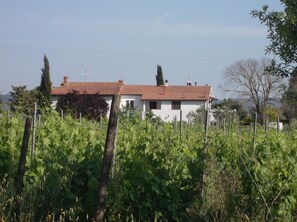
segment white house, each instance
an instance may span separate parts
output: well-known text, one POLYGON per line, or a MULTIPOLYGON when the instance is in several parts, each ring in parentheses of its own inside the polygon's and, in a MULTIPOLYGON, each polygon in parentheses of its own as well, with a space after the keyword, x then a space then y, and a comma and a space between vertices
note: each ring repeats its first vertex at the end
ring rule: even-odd
POLYGON ((174 120, 175 117, 179 117, 182 112, 182 119, 187 121, 187 116, 191 111, 195 111, 198 109, 210 109, 210 102, 213 97, 211 85, 201 86, 188 84, 183 86, 179 85, 168 85, 168 84, 160 86, 150 85, 124 85, 123 81, 113 82, 69 82, 68 77, 64 77, 64 80, 59 87, 52 87, 53 102, 56 103, 59 95, 70 93, 75 91, 79 93, 97 94, 103 97, 110 107, 113 94, 121 94, 121 107, 126 107, 134 109, 141 112, 144 117, 144 113, 151 111, 163 120, 167 122, 174 120))

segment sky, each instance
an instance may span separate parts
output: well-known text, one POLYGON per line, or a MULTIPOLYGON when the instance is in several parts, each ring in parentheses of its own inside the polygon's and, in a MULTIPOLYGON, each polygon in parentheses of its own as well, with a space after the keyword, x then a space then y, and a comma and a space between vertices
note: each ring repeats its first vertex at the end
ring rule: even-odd
POLYGON ((0 94, 5 94, 12 90, 12 86, 21 86, 26 85, 28 89, 33 89, 40 84, 44 54, 48 58, 50 65, 50 76, 54 86, 59 86, 63 80, 63 76, 68 76, 70 81, 90 81, 113 82, 121 79, 126 84, 156 84, 157 65, 161 65, 164 78, 168 80, 169 85, 186 85, 187 81, 195 82, 199 85, 212 85, 215 98, 221 98, 225 95, 219 90, 219 86, 223 81, 223 71, 234 62, 244 59, 254 59, 269 58, 265 53, 265 47, 269 44, 266 28, 257 18, 252 18, 250 12, 254 9, 260 10, 266 3, 271 10, 282 10, 282 6, 279 0, 189 0, 185 1, 179 0, 113 0, 109 1, 93 0, 53 0, 49 1, 31 0, 21 1, 11 0, 0 2, 0 94))

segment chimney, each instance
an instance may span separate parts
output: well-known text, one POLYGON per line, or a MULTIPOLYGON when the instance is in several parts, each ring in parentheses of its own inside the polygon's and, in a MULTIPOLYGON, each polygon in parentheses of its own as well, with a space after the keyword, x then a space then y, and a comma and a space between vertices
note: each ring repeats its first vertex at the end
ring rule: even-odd
POLYGON ((165 85, 167 88, 168 84, 168 80, 165 80, 165 85))
POLYGON ((61 85, 67 86, 68 84, 68 76, 64 76, 63 79, 63 83, 61 85))

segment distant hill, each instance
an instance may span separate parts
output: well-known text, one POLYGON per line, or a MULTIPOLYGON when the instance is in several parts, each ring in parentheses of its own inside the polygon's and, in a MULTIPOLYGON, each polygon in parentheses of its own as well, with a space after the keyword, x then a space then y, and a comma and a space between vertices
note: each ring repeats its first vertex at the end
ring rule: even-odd
POLYGON ((3 104, 1 104, 3 109, 6 110, 7 108, 7 104, 11 98, 10 94, 3 94, 5 95, 0 95, 2 103, 3 104))

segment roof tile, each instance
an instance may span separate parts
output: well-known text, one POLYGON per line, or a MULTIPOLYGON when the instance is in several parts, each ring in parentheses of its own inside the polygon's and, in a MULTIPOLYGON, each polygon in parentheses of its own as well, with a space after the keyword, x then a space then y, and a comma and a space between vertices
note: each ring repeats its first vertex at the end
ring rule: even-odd
POLYGON ((64 82, 58 87, 52 87, 52 95, 61 95, 73 92, 90 94, 109 95, 119 94, 124 95, 140 95, 142 100, 208 100, 211 95, 211 86, 183 86, 173 85, 165 86, 143 85, 124 85, 122 81, 116 82, 69 82, 64 77, 64 82))
POLYGON ((67 82, 67 84, 61 84, 61 86, 52 88, 52 94, 55 95, 61 95, 69 93, 76 92, 81 94, 85 93, 87 94, 91 94, 110 95, 119 94, 121 87, 124 84, 120 82, 67 82))

